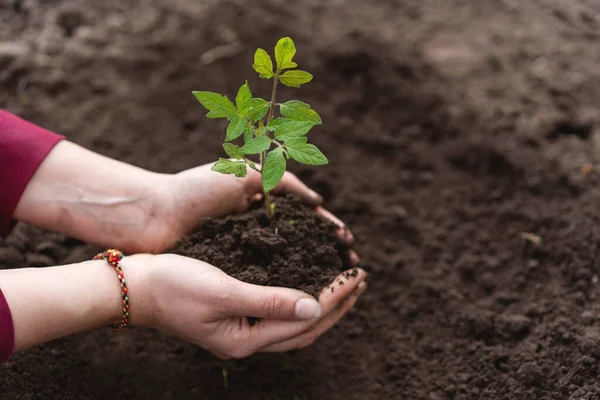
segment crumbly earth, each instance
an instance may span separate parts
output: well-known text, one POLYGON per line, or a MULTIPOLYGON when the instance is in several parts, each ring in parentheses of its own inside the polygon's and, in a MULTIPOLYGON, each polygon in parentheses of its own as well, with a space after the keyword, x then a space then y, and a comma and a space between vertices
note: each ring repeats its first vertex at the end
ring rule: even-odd
POLYGON ((204 221, 199 230, 167 252, 198 259, 219 267, 228 274, 243 281, 259 285, 288 287, 301 290, 317 298, 324 289, 335 290, 335 279, 341 272, 352 269, 348 256, 348 248, 336 234, 336 226, 317 215, 311 208, 304 206, 298 198, 292 196, 284 198, 273 198, 277 213, 271 222, 267 216, 262 203, 254 204, 248 212, 219 219, 211 219, 204 221))
MULTIPOLYGON (((351 314, 308 349, 285 354, 260 355, 226 364, 193 346, 148 330, 135 330, 113 337, 103 329, 60 340, 20 353, 0 369, 1 399, 363 399, 600 399, 600 264, 600 194, 598 171, 600 140, 599 3, 592 0, 484 0, 324 1, 243 0, 147 0, 139 2, 78 0, 0 0, 0 106, 65 135, 75 142, 99 152, 155 171, 174 172, 216 159, 221 154, 222 122, 209 120, 190 92, 199 89, 232 94, 248 78, 254 93, 269 93, 268 83, 257 79, 250 66, 255 47, 270 48, 279 37, 290 35, 297 43, 299 65, 314 74, 315 82, 300 89, 281 90, 280 99, 298 98, 313 105, 324 121, 310 136, 329 158, 330 165, 320 168, 293 166, 293 171, 325 197, 326 206, 351 226, 371 285, 351 314), (229 389, 223 388, 221 368, 228 367, 229 389)), ((41 266, 90 258, 96 249, 73 240, 22 225, 0 245, 0 267, 41 266)))

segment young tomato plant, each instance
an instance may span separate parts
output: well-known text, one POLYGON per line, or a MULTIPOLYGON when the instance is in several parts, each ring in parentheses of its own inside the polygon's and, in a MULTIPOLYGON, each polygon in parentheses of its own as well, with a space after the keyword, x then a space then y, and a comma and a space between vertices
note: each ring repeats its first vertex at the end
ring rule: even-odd
POLYGON ((253 68, 261 78, 274 80, 270 101, 260 98, 254 98, 247 82, 241 86, 235 99, 235 105, 227 96, 205 91, 193 91, 194 96, 208 111, 207 118, 226 118, 229 122, 223 146, 224 151, 231 158, 221 158, 213 165, 212 170, 224 174, 233 174, 238 177, 246 177, 248 167, 260 172, 265 196, 265 207, 269 218, 274 218, 275 206, 269 193, 278 185, 286 170, 286 160, 291 158, 301 163, 311 165, 323 165, 328 163, 327 159, 317 147, 307 142, 306 134, 316 125, 320 125, 322 121, 318 114, 307 104, 297 100, 290 100, 283 103, 277 103, 276 98, 278 83, 291 87, 298 87, 311 81, 313 77, 310 73, 297 69, 297 64, 292 60, 297 51, 291 38, 286 37, 279 40, 274 49, 276 67, 274 68, 272 59, 266 51, 260 48, 255 52, 253 68), (260 168, 248 156, 260 156, 260 168), (231 142, 243 136, 243 145, 238 145, 231 142), (275 116, 277 109, 280 116, 275 116))

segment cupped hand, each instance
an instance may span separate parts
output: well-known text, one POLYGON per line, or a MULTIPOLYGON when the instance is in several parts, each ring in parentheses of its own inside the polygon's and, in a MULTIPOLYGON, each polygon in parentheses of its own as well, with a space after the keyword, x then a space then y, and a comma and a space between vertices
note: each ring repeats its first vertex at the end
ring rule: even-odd
MULTIPOLYGON (((264 196, 260 173, 248 168, 247 177, 240 178, 211 171, 212 163, 184 171, 174 175, 163 176, 156 186, 159 191, 157 198, 161 212, 160 223, 150 230, 146 243, 152 243, 154 248, 145 250, 155 252, 165 251, 182 237, 195 231, 204 219, 210 217, 221 217, 247 210, 250 204, 264 196)), ((338 226, 338 234, 349 246, 354 241, 353 236, 343 222, 321 207, 323 200, 320 195, 309 188, 292 173, 286 171, 280 183, 273 191, 273 195, 295 194, 307 205, 315 208, 316 212, 338 226)), ((352 251, 351 260, 357 264, 359 257, 352 251)))
POLYGON ((366 273, 359 269, 357 276, 342 274, 333 282, 335 290, 324 289, 318 302, 306 293, 287 288, 259 286, 243 282, 229 276, 219 269, 204 262, 172 254, 126 257, 123 262, 125 267, 139 263, 140 257, 144 257, 144 269, 138 269, 134 276, 137 281, 137 300, 132 295, 132 314, 138 309, 138 323, 152 327, 200 346, 222 358, 242 358, 258 352, 282 352, 307 346, 330 328, 351 309, 358 297, 366 289, 366 273), (260 318, 257 323, 250 325, 247 317, 260 318))

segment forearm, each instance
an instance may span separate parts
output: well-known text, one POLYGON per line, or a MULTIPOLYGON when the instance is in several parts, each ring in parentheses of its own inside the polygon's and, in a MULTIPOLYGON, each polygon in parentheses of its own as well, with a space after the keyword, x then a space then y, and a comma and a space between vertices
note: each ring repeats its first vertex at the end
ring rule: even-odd
MULTIPOLYGON (((0 284, 5 297, 11 311, 15 335, 15 351, 21 350, 48 341, 80 332, 119 322, 122 314, 122 304, 119 284, 115 270, 104 261, 100 260, 47 268, 35 268, 0 271, 0 284)), ((142 324, 147 304, 144 293, 143 274, 140 269, 148 256, 136 256, 123 259, 123 268, 130 287, 131 308, 132 312, 131 324, 142 324)))
POLYGON ((113 246, 132 251, 138 250, 145 232, 159 213, 157 207, 154 188, 162 176, 103 156, 66 141, 61 141, 46 157, 27 186, 18 204, 14 214, 15 219, 81 239, 87 242, 107 247, 113 246))

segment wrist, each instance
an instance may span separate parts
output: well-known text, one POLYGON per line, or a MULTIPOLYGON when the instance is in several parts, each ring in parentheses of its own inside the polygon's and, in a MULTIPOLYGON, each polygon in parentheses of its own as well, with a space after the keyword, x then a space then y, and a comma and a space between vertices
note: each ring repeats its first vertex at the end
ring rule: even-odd
POLYGON ((143 233, 139 237, 137 241, 138 245, 128 251, 132 252, 157 254, 161 252, 173 245, 176 241, 180 239, 184 231, 183 222, 177 218, 178 183, 177 175, 165 174, 161 174, 149 172, 147 179, 147 185, 150 189, 149 199, 151 203, 152 213, 143 233))
MULTIPOLYGON (((127 283, 130 306, 130 311, 129 324, 133 326, 151 326, 154 318, 154 311, 150 280, 152 267, 152 261, 155 256, 148 254, 136 254, 138 255, 126 256, 120 262, 127 283)), ((118 324, 123 316, 123 307, 120 292, 120 286, 115 272, 115 284, 118 294, 114 296, 115 300, 113 310, 111 314, 111 324, 118 324)))

